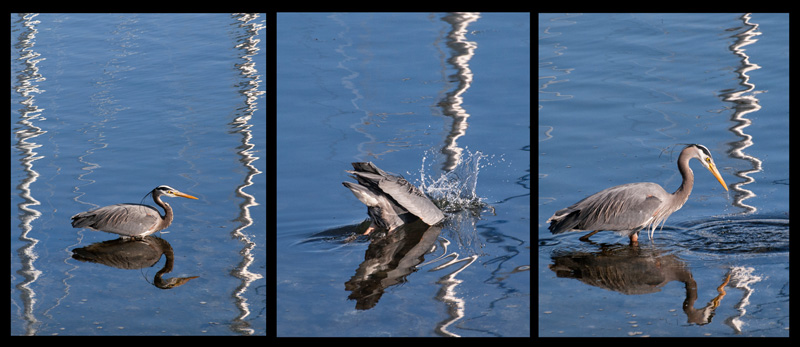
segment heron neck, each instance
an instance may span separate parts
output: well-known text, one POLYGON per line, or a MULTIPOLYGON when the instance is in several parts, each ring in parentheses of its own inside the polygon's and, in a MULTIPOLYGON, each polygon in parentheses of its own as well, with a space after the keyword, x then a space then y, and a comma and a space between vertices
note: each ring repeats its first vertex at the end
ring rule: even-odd
POLYGON ((690 194, 692 190, 693 186, 694 179, 693 172, 689 166, 689 162, 691 159, 691 157, 687 157, 681 156, 678 162, 678 167, 683 179, 682 183, 680 186, 673 194, 680 203, 679 208, 687 201, 690 194))
POLYGON ((159 226, 159 230, 166 228, 170 225, 173 219, 173 213, 171 207, 165 202, 161 201, 160 197, 154 196, 153 198, 155 203, 164 209, 165 213, 159 226))
MULTIPOLYGON (((173 214, 172 210, 166 202, 163 202, 164 206, 162 206, 165 210, 165 215, 163 219, 164 220, 163 225, 164 228, 168 227, 171 223, 173 219, 173 214)), ((691 185, 689 189, 690 191, 691 189, 691 185)))

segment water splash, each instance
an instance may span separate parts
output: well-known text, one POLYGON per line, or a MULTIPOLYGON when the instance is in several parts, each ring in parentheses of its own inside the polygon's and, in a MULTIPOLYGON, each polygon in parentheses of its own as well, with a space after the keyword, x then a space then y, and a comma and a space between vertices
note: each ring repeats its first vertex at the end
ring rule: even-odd
POLYGON ((423 158, 419 173, 418 185, 431 199, 436 205, 446 213, 453 213, 464 210, 472 211, 473 215, 478 216, 483 208, 489 207, 484 198, 479 197, 477 190, 480 169, 486 166, 481 164, 482 160, 490 158, 479 151, 471 152, 466 148, 465 154, 453 170, 441 173, 438 177, 427 173, 434 172, 433 163, 427 164, 428 152, 423 158))
POLYGON ((452 238, 462 249, 472 254, 480 254, 479 248, 483 247, 477 232, 477 224, 481 219, 481 214, 488 213, 494 214, 494 208, 478 195, 478 178, 481 169, 492 164, 488 161, 493 158, 478 151, 474 153, 465 148, 461 161, 450 171, 440 173, 437 178, 432 172, 439 172, 434 163, 425 160, 435 155, 427 151, 419 171, 419 178, 417 184, 446 215, 445 226, 444 230, 449 231, 452 238))

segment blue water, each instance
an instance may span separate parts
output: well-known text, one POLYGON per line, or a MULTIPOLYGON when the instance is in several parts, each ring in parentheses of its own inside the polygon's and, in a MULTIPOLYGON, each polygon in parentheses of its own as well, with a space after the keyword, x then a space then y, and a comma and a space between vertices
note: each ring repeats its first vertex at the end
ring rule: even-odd
POLYGON ((539 336, 789 336, 788 258, 789 172, 789 14, 544 14, 539 16, 539 263, 539 336), (555 212, 607 187, 632 182, 656 182, 672 193, 682 183, 676 164, 677 156, 685 143, 699 143, 708 147, 730 191, 726 192, 710 174, 694 161, 695 186, 687 203, 669 218, 663 230, 656 232, 652 241, 642 233, 639 250, 628 248, 626 239, 608 231, 593 236, 594 243, 578 242, 578 232, 551 236, 546 221, 555 212), (611 276, 630 282, 630 287, 607 283, 611 276), (632 278, 639 274, 646 279, 637 286, 632 278))
POLYGON ((227 14, 61 14, 11 15, 11 268, 11 335, 266 335, 266 160, 267 151, 264 72, 265 66, 265 15, 227 14), (70 227, 70 215, 111 204, 127 202, 154 204, 145 194, 163 183, 200 199, 166 198, 176 213, 174 223, 159 236, 172 248, 172 271, 163 275, 163 279, 197 277, 166 291, 153 285, 158 271, 166 266, 166 255, 150 268, 126 269, 74 260, 72 250, 116 238, 111 234, 70 227))
POLYGON ((434 13, 278 14, 277 19, 277 271, 277 332, 279 336, 530 336, 530 16, 526 14, 443 14, 434 13), (404 175, 411 183, 427 185, 427 191, 452 208, 443 227, 430 230, 414 250, 409 266, 391 273, 403 275, 353 291, 355 283, 371 283, 377 276, 357 276, 370 268, 375 245, 363 240, 344 242, 352 226, 366 219, 366 208, 340 182, 353 180, 346 173, 352 161, 371 161, 384 170, 404 175), (441 175, 452 177, 450 188, 442 189, 441 175), (486 207, 470 204, 469 192, 486 207))

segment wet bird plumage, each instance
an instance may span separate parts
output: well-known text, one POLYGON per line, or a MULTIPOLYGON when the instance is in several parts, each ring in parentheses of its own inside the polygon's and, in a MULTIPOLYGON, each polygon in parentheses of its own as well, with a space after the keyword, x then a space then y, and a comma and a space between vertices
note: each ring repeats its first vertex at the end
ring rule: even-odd
POLYGON ((357 198, 368 207, 368 213, 375 225, 390 232, 404 224, 420 219, 428 225, 434 225, 444 220, 444 215, 439 208, 434 205, 423 192, 400 176, 390 174, 380 169, 370 162, 356 162, 351 164, 355 170, 347 171, 359 183, 343 182, 344 186, 350 189, 357 198))

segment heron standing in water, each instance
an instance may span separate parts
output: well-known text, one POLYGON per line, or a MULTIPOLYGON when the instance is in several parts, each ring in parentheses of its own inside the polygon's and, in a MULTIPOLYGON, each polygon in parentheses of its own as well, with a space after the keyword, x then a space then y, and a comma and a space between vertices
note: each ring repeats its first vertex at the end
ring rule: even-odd
POLYGON ((630 244, 637 244, 639 231, 644 228, 650 228, 651 234, 659 224, 663 224, 671 214, 681 208, 688 198, 693 187, 694 176, 689 164, 690 159, 698 159, 705 168, 709 170, 724 188, 728 190, 707 148, 698 144, 690 144, 682 150, 678 160, 678 168, 684 181, 673 194, 668 194, 659 184, 646 182, 625 184, 606 189, 588 197, 571 206, 558 211, 548 219, 549 229, 554 235, 570 231, 592 231, 581 237, 580 241, 588 241, 589 237, 602 230, 614 231, 630 238, 630 244))
POLYGON ((82 228, 86 227, 94 230, 112 233, 126 237, 141 238, 167 228, 173 220, 173 212, 170 205, 160 199, 161 195, 171 197, 182 197, 192 199, 199 199, 165 185, 157 187, 150 192, 155 203, 164 209, 165 215, 161 216, 159 210, 151 206, 139 204, 117 204, 103 207, 86 212, 79 213, 71 217, 73 228, 82 228))

